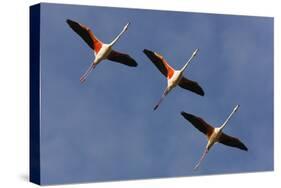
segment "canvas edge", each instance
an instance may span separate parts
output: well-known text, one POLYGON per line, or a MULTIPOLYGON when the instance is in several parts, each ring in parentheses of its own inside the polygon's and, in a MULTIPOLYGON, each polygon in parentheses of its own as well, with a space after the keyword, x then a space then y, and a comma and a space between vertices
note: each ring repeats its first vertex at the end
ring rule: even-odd
POLYGON ((29 76, 29 82, 30 86, 29 90, 30 92, 29 96, 30 100, 30 113, 29 118, 30 122, 29 127, 29 158, 29 181, 33 183, 41 185, 40 160, 40 4, 36 4, 29 7, 29 21, 30 21, 29 25, 30 29, 29 34, 29 52, 30 64, 29 71, 30 69, 29 76))

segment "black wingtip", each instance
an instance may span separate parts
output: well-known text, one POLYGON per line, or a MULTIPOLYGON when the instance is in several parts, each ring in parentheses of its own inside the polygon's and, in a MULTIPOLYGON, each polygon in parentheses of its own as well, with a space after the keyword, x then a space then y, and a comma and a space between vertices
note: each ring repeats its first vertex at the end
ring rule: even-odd
POLYGON ((248 151, 248 149, 244 144, 243 147, 241 149, 245 151, 248 151))
POLYGON ((198 84, 198 88, 196 92, 198 95, 203 96, 205 95, 205 93, 201 86, 198 84))
POLYGON ((67 18, 66 23, 70 25, 74 23, 75 23, 75 22, 69 19, 68 20, 67 18))
POLYGON ((143 52, 148 55, 149 54, 153 53, 153 52, 147 49, 144 49, 143 52))
POLYGON ((181 115, 186 118, 190 116, 191 115, 187 113, 183 111, 182 110, 181 115))
POLYGON ((183 111, 182 110, 181 115, 183 115, 184 117, 185 112, 183 111))
POLYGON ((132 67, 137 67, 138 65, 138 64, 135 60, 134 63, 133 62, 132 67))
POLYGON ((238 139, 239 142, 237 143, 239 143, 237 147, 238 148, 245 151, 248 151, 248 149, 246 145, 238 139))
POLYGON ((137 67, 139 65, 135 62, 131 62, 130 64, 126 64, 127 66, 132 67, 137 67))
POLYGON ((183 111, 182 110, 181 114, 186 120, 190 121, 190 118, 191 120, 194 116, 191 114, 187 113, 183 111))
POLYGON ((71 28, 74 28, 78 26, 80 24, 70 19, 67 19, 66 22, 71 28))
POLYGON ((126 64, 127 66, 132 67, 137 67, 138 65, 138 63, 133 59, 131 59, 130 63, 126 64))
POLYGON ((70 27, 73 29, 75 28, 75 25, 76 27, 78 23, 72 20, 68 19, 67 18, 66 22, 69 26, 70 27))
POLYGON ((204 93, 203 89, 201 89, 198 94, 201 96, 205 96, 205 91, 204 93))

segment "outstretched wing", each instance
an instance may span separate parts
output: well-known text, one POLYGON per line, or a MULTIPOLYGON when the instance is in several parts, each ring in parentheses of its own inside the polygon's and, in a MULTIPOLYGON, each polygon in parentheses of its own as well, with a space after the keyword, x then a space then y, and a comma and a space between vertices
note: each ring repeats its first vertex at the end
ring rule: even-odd
POLYGON ((199 95, 204 96, 204 92, 200 85, 196 82, 188 79, 184 77, 182 77, 182 79, 180 81, 178 85, 183 88, 191 91, 199 95))
POLYGON ((137 62, 131 57, 127 54, 125 54, 112 50, 108 56, 107 59, 111 60, 112 61, 120 63, 128 66, 135 67, 137 66, 137 62))
POLYGON ((187 120, 196 128, 201 132, 205 134, 205 135, 209 137, 212 133, 214 129, 212 126, 207 123, 201 118, 185 112, 181 112, 181 115, 187 120))
POLYGON ((144 49, 143 51, 147 56, 153 63, 158 69, 162 74, 168 78, 171 78, 173 76, 174 72, 174 70, 161 55, 155 52, 149 51, 151 50, 144 49))
POLYGON ((93 32, 87 27, 81 24, 69 19, 66 20, 67 24, 80 36, 88 45, 91 48, 97 53, 99 52, 100 48, 101 48, 103 43, 98 39, 94 36, 93 32))
POLYGON ((249 149, 237 138, 233 137, 226 134, 222 133, 220 137, 219 142, 225 145, 238 148, 242 150, 248 151, 247 150, 249 149))

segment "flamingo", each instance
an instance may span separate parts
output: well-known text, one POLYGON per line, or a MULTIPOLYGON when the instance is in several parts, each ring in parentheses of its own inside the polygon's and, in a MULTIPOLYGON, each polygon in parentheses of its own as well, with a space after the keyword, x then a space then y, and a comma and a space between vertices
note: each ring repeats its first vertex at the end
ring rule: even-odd
POLYGON ((122 30, 111 43, 107 44, 104 43, 99 40, 88 27, 69 19, 65 20, 69 26, 84 40, 93 51, 94 55, 95 53, 95 58, 93 62, 92 62, 90 66, 80 79, 81 82, 84 82, 90 73, 102 60, 106 59, 123 64, 129 66, 134 67, 138 66, 135 60, 127 54, 125 54, 112 50, 113 45, 118 41, 123 33, 127 30, 130 23, 127 23, 122 30))
POLYGON ((167 86, 159 101, 155 106, 154 109, 155 110, 157 109, 164 98, 170 91, 178 85, 182 88, 185 89, 189 90, 199 95, 204 96, 204 92, 197 82, 190 80, 183 76, 183 73, 191 61, 197 54, 199 49, 196 49, 185 65, 181 68, 183 69, 177 70, 173 69, 163 57, 163 56, 158 53, 150 51, 151 50, 144 49, 143 51, 152 62, 165 77, 166 75, 167 81, 167 86))
POLYGON ((237 105, 222 125, 219 127, 214 128, 203 120, 203 119, 194 115, 183 112, 181 112, 181 115, 187 120, 196 128, 207 136, 208 141, 204 152, 202 156, 194 168, 195 171, 198 167, 199 167, 201 162, 204 158, 213 145, 218 142, 227 146, 234 147, 238 148, 242 150, 248 151, 248 148, 237 138, 228 135, 224 133, 223 134, 223 130, 234 113, 238 110, 239 106, 240 105, 237 105))

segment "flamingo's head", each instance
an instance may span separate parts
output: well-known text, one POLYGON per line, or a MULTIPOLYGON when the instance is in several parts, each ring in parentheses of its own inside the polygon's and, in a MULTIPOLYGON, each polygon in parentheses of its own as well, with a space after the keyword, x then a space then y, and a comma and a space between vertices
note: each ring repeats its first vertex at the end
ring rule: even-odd
POLYGON ((192 55, 194 58, 196 56, 199 50, 199 48, 195 49, 195 50, 192 55))
POLYGON ((123 30, 126 31, 127 31, 128 27, 130 24, 130 22, 129 22, 124 26, 123 30))
POLYGON ((240 106, 241 105, 236 105, 234 109, 234 112, 236 112, 240 106))

